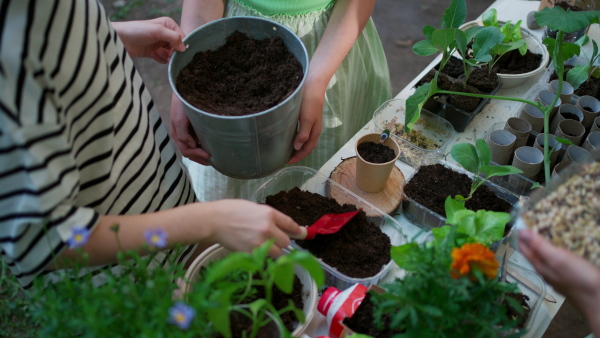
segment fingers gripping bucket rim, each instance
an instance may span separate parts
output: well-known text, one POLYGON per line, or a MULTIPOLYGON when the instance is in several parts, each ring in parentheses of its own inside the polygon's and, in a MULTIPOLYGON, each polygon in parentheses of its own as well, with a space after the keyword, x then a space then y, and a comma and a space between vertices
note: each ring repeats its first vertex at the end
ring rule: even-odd
POLYGON ((183 103, 186 113, 202 147, 211 155, 209 162, 220 173, 234 178, 249 179, 264 177, 284 167, 293 154, 293 141, 297 131, 303 88, 308 70, 309 61, 308 54, 300 38, 288 28, 272 20, 254 17, 231 17, 213 21, 198 28, 189 34, 183 41, 190 47, 184 52, 175 52, 171 59, 168 70, 169 80, 172 90, 183 103), (226 38, 237 30, 244 33, 251 38, 260 40, 277 36, 281 37, 288 49, 300 63, 303 69, 303 79, 293 93, 278 105, 259 113, 243 116, 221 116, 203 111, 187 103, 179 94, 176 87, 177 75, 192 59, 197 52, 217 49, 226 43, 226 38))

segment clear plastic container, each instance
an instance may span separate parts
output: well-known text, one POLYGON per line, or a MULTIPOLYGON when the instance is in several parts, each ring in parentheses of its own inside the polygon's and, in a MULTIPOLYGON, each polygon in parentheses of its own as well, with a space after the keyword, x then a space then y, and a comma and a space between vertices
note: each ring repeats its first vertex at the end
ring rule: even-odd
MULTIPOLYGON (((330 192, 334 191, 335 195, 343 194, 345 200, 359 208, 370 209, 369 214, 376 215, 367 217, 368 221, 378 225, 384 233, 390 237, 392 246, 398 246, 406 243, 407 241, 404 229, 396 220, 378 208, 312 168, 299 166, 285 167, 276 173, 257 190, 253 196, 253 200, 259 203, 264 203, 267 196, 273 195, 281 191, 286 191, 298 186, 301 190, 319 194, 330 198, 330 192)), ((335 268, 318 259, 326 272, 325 286, 334 286, 339 289, 343 290, 357 283, 367 286, 375 284, 385 276, 394 263, 391 259, 376 275, 368 278, 355 278, 344 275, 335 268)), ((304 249, 293 243, 292 244, 296 249, 304 249)))
MULTIPOLYGON (((418 131, 425 137, 435 142, 440 147, 431 150, 425 149, 391 132, 391 137, 399 143, 401 154, 399 159, 408 164, 414 167, 434 162, 434 161, 443 157, 444 152, 454 135, 454 129, 448 121, 440 117, 422 109, 420 117, 414 125, 414 130, 418 131)), ((387 124, 393 117, 397 117, 397 123, 404 124, 406 112, 406 104, 405 100, 393 99, 385 102, 377 109, 373 115, 373 119, 375 126, 375 132, 380 133, 386 128, 387 124)))
POLYGON ((523 277, 527 279, 527 283, 531 283, 529 286, 524 283, 517 280, 514 275, 509 272, 507 273, 506 278, 507 282, 517 284, 520 291, 529 298, 528 304, 531 310, 528 318, 525 324, 525 330, 528 332, 535 332, 536 328, 534 327, 536 315, 543 302, 547 289, 546 284, 539 274, 533 271, 525 268, 515 263, 509 261, 510 270, 515 271, 520 275, 519 278, 523 277))
MULTIPOLYGON (((428 231, 436 227, 440 227, 444 225, 447 219, 417 202, 408 196, 404 195, 406 198, 403 202, 403 211, 406 218, 411 222, 419 227, 428 231)), ((496 196, 513 205, 517 204, 521 198, 520 196, 499 186, 488 181, 483 185, 485 186, 496 194, 496 196)), ((439 161, 437 162, 453 170, 467 175, 472 178, 473 174, 457 166, 455 166, 445 161, 439 161)), ((497 242, 493 244, 497 247, 502 242, 497 242)), ((407 179, 407 184, 414 175, 414 174, 407 179)), ((510 223, 507 226, 513 227, 510 223)))

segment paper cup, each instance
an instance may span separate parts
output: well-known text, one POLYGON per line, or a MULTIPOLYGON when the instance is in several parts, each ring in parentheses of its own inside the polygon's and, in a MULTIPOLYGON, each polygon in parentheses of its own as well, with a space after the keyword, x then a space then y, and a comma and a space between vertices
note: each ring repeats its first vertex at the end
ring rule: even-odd
POLYGON ((584 116, 580 109, 576 106, 569 104, 562 104, 559 108, 558 113, 555 115, 550 124, 550 133, 555 133, 559 123, 566 119, 573 119, 579 122, 583 122, 584 116))
POLYGON ((535 179, 539 172, 542 167, 543 161, 543 153, 539 150, 533 147, 525 146, 516 150, 512 163, 513 166, 523 171, 522 175, 526 177, 531 179, 535 179))
MULTIPOLYGON (((560 96, 560 98, 563 103, 567 103, 571 101, 570 100, 574 92, 574 90, 573 86, 569 83, 565 81, 563 81, 563 85, 562 90, 560 96)), ((549 90, 556 94, 558 90, 559 80, 554 80, 550 82, 549 90)))
POLYGON ((393 149, 396 155, 394 159, 385 163, 373 163, 365 161, 358 152, 358 145, 369 141, 377 143, 380 139, 380 134, 376 133, 372 133, 363 136, 358 140, 355 146, 356 156, 356 182, 358 187, 365 192, 376 193, 384 190, 386 186, 392 170, 400 154, 398 145, 392 137, 388 137, 383 144, 393 149))
POLYGON ((593 124, 595 119, 600 115, 600 101, 592 96, 581 96, 577 101, 577 107, 581 110, 583 115, 583 119, 582 123, 586 129, 586 130, 590 130, 593 124))
POLYGON ((517 137, 514 145, 514 149, 518 149, 522 146, 525 146, 528 140, 532 127, 531 123, 524 119, 515 117, 508 118, 508 120, 504 128, 504 130, 508 131, 517 137))
POLYGON ((590 152, 596 151, 600 151, 600 132, 596 131, 597 132, 591 132, 586 139, 582 147, 590 152))
POLYGON ((583 125, 579 122, 574 120, 562 120, 558 125, 556 132, 554 133, 556 137, 565 138, 571 141, 575 145, 580 145, 583 137, 585 133, 585 129, 583 125))
POLYGON ((544 115, 542 111, 536 107, 529 104, 524 104, 521 108, 519 112, 518 117, 523 119, 529 122, 532 127, 532 131, 541 132, 544 126, 544 115))
POLYGON ((516 140, 516 136, 510 132, 506 130, 493 130, 489 135, 487 142, 490 148, 492 155, 492 161, 500 165, 507 165, 512 154, 516 140))

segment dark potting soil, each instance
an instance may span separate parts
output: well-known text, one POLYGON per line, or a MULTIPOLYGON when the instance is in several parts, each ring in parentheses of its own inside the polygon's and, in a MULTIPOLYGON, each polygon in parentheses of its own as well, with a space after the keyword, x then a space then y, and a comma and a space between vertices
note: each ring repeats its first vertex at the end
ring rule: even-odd
POLYGON ((561 114, 564 118, 565 119, 569 119, 579 121, 579 117, 575 114, 569 113, 561 113, 561 114))
MULTIPOLYGON (((592 96, 600 100, 600 78, 592 77, 586 81, 579 86, 579 88, 574 91, 574 94, 578 96, 592 96)), ((574 67, 571 65, 564 65, 565 69, 563 81, 566 79, 566 74, 574 67)), ((553 72, 548 81, 549 82, 558 78, 556 72, 553 72)))
POLYGON ((527 320, 529 317, 531 310, 531 308, 528 303, 530 298, 528 296, 521 293, 508 293, 503 296, 510 297, 517 301, 520 305, 523 310, 523 313, 519 313, 518 310, 514 309, 506 299, 503 300, 502 304, 507 310, 507 314, 509 318, 514 319, 518 319, 518 323, 516 327, 520 329, 523 329, 527 320))
MULTIPOLYGON (((302 310, 304 305, 302 296, 303 290, 303 286, 298 276, 294 276, 294 282, 293 289, 291 294, 286 294, 277 287, 273 287, 272 302, 277 311, 283 309, 289 305, 289 300, 291 300, 296 308, 302 310)), ((287 311, 280 315, 285 326, 290 332, 294 330, 299 323, 299 320, 293 311, 287 311)), ((264 299, 266 296, 264 287, 256 287, 256 293, 248 303, 249 303, 257 299, 264 299)))
POLYGON ((528 50, 525 55, 521 55, 518 50, 512 50, 501 57, 499 61, 495 64, 493 69, 500 74, 521 74, 530 72, 540 67, 542 56, 541 54, 534 53, 528 50))
POLYGON ((390 314, 384 314, 382 320, 384 324, 384 328, 382 331, 374 326, 374 305, 372 299, 372 294, 368 292, 351 318, 344 318, 343 323, 355 332, 379 338, 386 338, 391 337, 402 332, 395 331, 388 329, 390 321, 390 314))
POLYGON ((252 114, 264 111, 280 103, 293 93, 303 79, 303 68, 293 54, 289 52, 280 36, 258 41, 250 38, 243 33, 237 31, 228 37, 225 45, 215 50, 197 53, 191 62, 182 69, 177 78, 176 87, 182 97, 189 103, 201 110, 218 115, 239 116, 252 114))
MULTIPOLYGON (((443 90, 450 90, 452 83, 451 79, 444 73, 440 72, 438 76, 437 83, 438 88, 442 89, 443 90)), ((427 83, 431 82, 435 75, 435 69, 431 69, 417 84, 416 87, 419 87, 424 84, 427 83)))
POLYGON ((488 72, 488 69, 478 68, 473 70, 468 79, 467 84, 472 86, 476 88, 483 93, 490 93, 497 87, 499 83, 499 79, 497 73, 493 70, 488 72))
MULTIPOLYGON (((336 268, 344 275, 355 278, 365 278, 372 277, 379 273, 384 265, 390 262, 391 258, 390 253, 391 245, 390 238, 375 224, 368 221, 365 213, 361 211, 340 230, 336 234, 326 235, 317 235, 313 240, 297 240, 296 243, 329 265, 336 268)), ((356 206, 347 204, 341 205, 333 199, 314 193, 301 190, 297 187, 287 191, 282 191, 274 195, 267 196, 266 203, 289 216, 301 225, 311 225, 324 215, 332 213, 343 213, 357 210, 356 206)))
POLYGON ((396 157, 395 153, 393 149, 383 144, 382 144, 369 141, 361 143, 357 146, 357 151, 360 156, 366 161, 372 163, 386 163, 392 161, 396 157))
MULTIPOLYGON (((460 195, 466 198, 469 194, 472 180, 465 174, 456 172, 440 164, 421 166, 410 180, 409 180, 404 189, 404 193, 413 200, 446 218, 444 206, 446 197, 460 195)), ((474 211, 482 209, 490 211, 505 212, 509 212, 511 208, 511 204, 503 200, 498 197, 484 185, 478 188, 471 199, 466 202, 466 208, 474 211)))
MULTIPOLYGON (((467 112, 471 112, 475 110, 478 106, 482 99, 480 98, 461 95, 449 95, 448 99, 448 103, 467 112)), ((451 91, 468 93, 481 94, 479 90, 469 85, 465 86, 461 81, 455 81, 451 87, 451 91)))
MULTIPOLYGON (((230 325, 232 336, 234 338, 244 338, 250 336, 252 329, 252 320, 248 317, 242 313, 237 311, 231 311, 230 314, 230 325)), ((269 324, 259 329, 257 336, 259 338, 267 338, 278 337, 280 334, 276 325, 272 324, 269 324)), ((217 335, 217 337, 222 337, 221 335, 217 335)))
POLYGON ((453 78, 458 78, 459 76, 464 74, 464 66, 462 60, 453 56, 448 60, 448 61, 441 71, 443 73, 444 73, 453 78))

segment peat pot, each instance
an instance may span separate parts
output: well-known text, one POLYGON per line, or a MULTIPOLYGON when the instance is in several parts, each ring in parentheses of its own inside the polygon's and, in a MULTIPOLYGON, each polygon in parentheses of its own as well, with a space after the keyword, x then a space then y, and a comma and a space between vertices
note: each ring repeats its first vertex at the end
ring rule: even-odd
POLYGON ((183 103, 188 117, 202 147, 211 155, 210 164, 221 173, 234 178, 251 179, 267 176, 285 166, 293 154, 293 142, 297 129, 303 87, 308 69, 308 54, 301 40, 290 30, 277 22, 255 17, 232 17, 217 20, 204 25, 191 32, 183 41, 189 46, 185 52, 175 52, 172 57, 168 69, 170 85, 177 96, 183 103), (280 36, 289 51, 297 58, 303 69, 303 78, 297 89, 282 102, 267 110, 255 114, 243 116, 222 116, 203 111, 186 102, 177 91, 176 80, 179 73, 193 58, 196 53, 216 49, 226 44, 226 38, 237 30, 245 34, 249 37, 258 40, 280 36))

